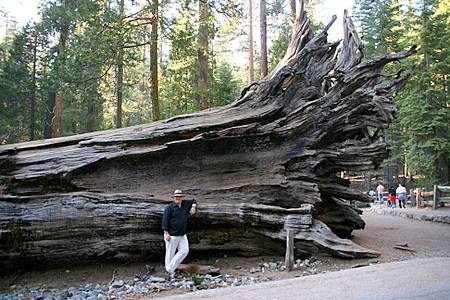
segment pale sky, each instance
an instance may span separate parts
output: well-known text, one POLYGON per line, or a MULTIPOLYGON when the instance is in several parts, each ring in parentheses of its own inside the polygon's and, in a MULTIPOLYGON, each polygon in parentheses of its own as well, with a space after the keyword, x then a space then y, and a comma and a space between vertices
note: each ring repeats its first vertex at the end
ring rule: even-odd
POLYGON ((18 26, 21 27, 31 20, 36 21, 37 17, 37 13, 38 11, 37 7, 42 0, 2 0, 0 4, 0 9, 4 12, 9 14, 10 16, 15 18, 18 23, 18 26))
POLYGON ((335 40, 343 38, 343 15, 344 9, 348 10, 350 17, 352 14, 352 9, 354 5, 354 0, 325 0, 323 6, 318 9, 315 16, 318 19, 322 21, 325 25, 329 23, 333 15, 336 15, 337 17, 336 21, 333 24, 329 31, 329 40, 335 40))
MULTIPOLYGON (((31 20, 36 20, 37 8, 38 4, 43 0, 2 0, 0 5, 0 9, 9 13, 10 15, 15 17, 18 22, 18 26, 23 26, 27 22, 31 20)), ((325 0, 324 3, 325 3, 318 12, 321 15, 317 17, 320 18, 326 23, 330 20, 332 15, 335 14, 338 16, 338 20, 334 23, 338 22, 341 23, 343 10, 347 8, 350 12, 354 4, 354 0, 325 0)))
MULTIPOLYGON (((342 30, 342 17, 344 9, 348 9, 351 16, 351 11, 354 4, 354 0, 325 0, 323 6, 319 8, 316 14, 317 19, 322 20, 326 25, 331 19, 332 15, 337 15, 337 19, 329 31, 329 40, 336 40, 343 37, 342 30)), ((20 28, 30 21, 37 21, 37 7, 42 0, 1 0, 0 5, 0 11, 4 13, 8 13, 8 15, 15 18, 18 23, 18 27, 20 28)), ((6 31, 5 24, 0 24, 0 39, 6 31)))

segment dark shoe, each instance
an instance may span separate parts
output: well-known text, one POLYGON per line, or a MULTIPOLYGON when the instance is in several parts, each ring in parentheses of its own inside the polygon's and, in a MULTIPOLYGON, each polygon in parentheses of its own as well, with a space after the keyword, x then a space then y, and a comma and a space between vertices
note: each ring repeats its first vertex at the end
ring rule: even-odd
POLYGON ((173 272, 167 272, 167 280, 169 281, 173 281, 171 282, 175 281, 175 273, 173 272))

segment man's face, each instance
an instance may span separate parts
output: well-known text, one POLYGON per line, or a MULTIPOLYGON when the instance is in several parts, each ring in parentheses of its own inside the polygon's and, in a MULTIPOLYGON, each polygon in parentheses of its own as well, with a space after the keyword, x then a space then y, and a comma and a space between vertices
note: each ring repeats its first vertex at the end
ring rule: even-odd
POLYGON ((174 201, 176 205, 180 206, 182 202, 183 198, 183 196, 174 196, 174 201))

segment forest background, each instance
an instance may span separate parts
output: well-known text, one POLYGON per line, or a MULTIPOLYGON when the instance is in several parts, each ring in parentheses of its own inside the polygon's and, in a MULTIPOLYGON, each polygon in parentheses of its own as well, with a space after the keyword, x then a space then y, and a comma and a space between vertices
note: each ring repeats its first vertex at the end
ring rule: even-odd
MULTIPOLYGON (((0 15, 0 23, 7 29, 0 44, 0 145, 72 135, 95 131, 138 125, 227 104, 235 100, 244 87, 268 74, 282 58, 289 44, 293 17, 300 4, 294 0, 183 0, 44 0, 38 8, 40 19, 20 27, 4 11, 0 15)), ((344 172, 342 176, 363 178, 360 188, 368 190, 378 182, 394 186, 400 183, 422 187, 450 184, 449 152, 450 146, 450 102, 449 98, 450 64, 450 5, 448 0, 355 0, 351 16, 365 45, 366 57, 402 51, 414 45, 418 45, 418 54, 387 67, 386 74, 401 69, 414 71, 406 87, 393 99, 398 107, 397 118, 382 135, 390 144, 390 158, 377 170, 360 174, 349 174, 344 172)), ((314 30, 319 32, 324 26, 316 17, 320 12, 316 9, 325 0, 308 0, 305 5, 314 30)), ((334 26, 342 26, 339 19, 334 26)))

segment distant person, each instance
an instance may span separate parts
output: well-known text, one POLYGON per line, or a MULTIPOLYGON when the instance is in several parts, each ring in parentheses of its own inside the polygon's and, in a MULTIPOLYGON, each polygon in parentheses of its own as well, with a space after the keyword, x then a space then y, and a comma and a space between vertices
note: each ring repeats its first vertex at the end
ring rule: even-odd
POLYGON ((371 199, 375 198, 376 194, 374 190, 372 189, 370 189, 368 193, 368 195, 369 195, 371 199))
POLYGON ((379 204, 382 204, 383 203, 384 191, 384 186, 380 183, 379 183, 376 189, 377 193, 377 197, 379 204))
POLYGON ((398 200, 399 206, 399 208, 403 208, 402 207, 405 209, 406 208, 405 203, 406 196, 407 192, 405 187, 400 184, 396 190, 396 196, 398 200))
POLYGON ((394 208, 396 205, 396 190, 393 186, 389 186, 391 187, 388 190, 388 206, 394 208))
POLYGON ((162 225, 162 229, 164 232, 164 238, 166 251, 165 256, 165 268, 168 273, 169 280, 173 281, 175 278, 175 271, 188 254, 189 250, 189 245, 187 235, 187 224, 189 214, 194 215, 196 212, 197 203, 195 199, 189 200, 184 200, 184 196, 182 190, 176 189, 173 195, 174 201, 166 206, 163 216, 162 225))

